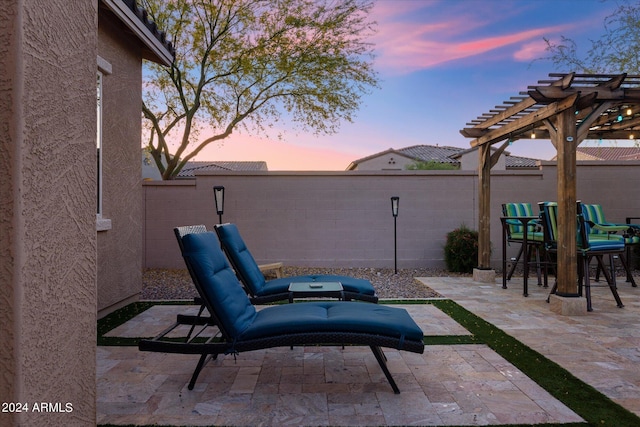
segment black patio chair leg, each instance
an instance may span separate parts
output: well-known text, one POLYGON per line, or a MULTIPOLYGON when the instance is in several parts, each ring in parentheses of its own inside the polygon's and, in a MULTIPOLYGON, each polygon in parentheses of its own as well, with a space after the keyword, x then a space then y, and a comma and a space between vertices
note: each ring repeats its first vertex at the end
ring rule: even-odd
MULTIPOLYGON (((633 287, 637 287, 637 286, 629 268, 625 267, 627 272, 627 275, 626 282, 631 282, 633 287)), ((625 263, 627 259, 628 260, 631 260, 631 250, 633 249, 630 247, 635 245, 625 245, 625 263)))
POLYGON ((580 290, 579 295, 582 296, 581 288, 582 290, 582 283, 584 283, 585 292, 587 303, 587 311, 589 312, 593 311, 592 304, 591 295, 591 291, 589 270, 589 257, 583 255, 582 266, 582 271, 579 275, 580 284, 579 288, 580 290))
POLYGON ((513 262, 511 267, 507 275, 507 280, 511 280, 512 276, 519 261, 522 255, 524 248, 522 244, 517 255, 514 261, 513 262))
POLYGON ((609 287, 613 295, 617 305, 620 308, 624 307, 620 297, 617 291, 617 288, 615 272, 615 267, 613 254, 609 254, 609 270, 605 265, 602 256, 596 256, 597 262, 598 260, 598 265, 606 279, 609 287))
POLYGON ((600 272, 602 269, 599 263, 598 264, 596 268, 595 279, 596 282, 599 282, 600 276, 600 272))
POLYGON ((631 273, 631 271, 627 262, 627 257, 620 254, 619 257, 627 276, 626 279, 627 282, 630 282, 632 287, 637 287, 637 285, 631 273))
POLYGON ((400 394, 400 391, 387 366, 386 361, 386 357, 380 347, 376 346, 370 346, 371 349, 388 381, 392 388, 395 394, 400 394))
POLYGON ((206 363, 209 356, 208 354, 202 354, 189 382, 188 387, 189 390, 193 390, 194 387, 200 372, 206 363))
POLYGON ((550 301, 550 297, 551 295, 556 293, 557 289, 557 278, 553 285, 547 297, 546 302, 549 303, 550 301))
POLYGON ((542 278, 541 266, 540 249, 538 245, 534 245, 536 269, 537 276, 538 282, 538 286, 542 286, 543 285, 542 278))
POLYGON ((610 289, 619 308, 623 308, 624 306, 619 295, 617 291, 617 287, 615 275, 615 271, 614 258, 612 254, 609 255, 610 260, 611 274, 611 280, 612 281, 608 282, 610 289))

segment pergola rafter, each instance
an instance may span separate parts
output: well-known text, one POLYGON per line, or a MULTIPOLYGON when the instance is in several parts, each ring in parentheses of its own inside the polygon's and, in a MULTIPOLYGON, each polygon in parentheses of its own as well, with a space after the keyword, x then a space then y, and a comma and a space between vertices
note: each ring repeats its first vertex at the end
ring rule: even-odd
POLYGON ((473 138, 469 145, 479 148, 479 251, 478 268, 490 269, 490 170, 509 143, 524 138, 548 139, 557 148, 558 174, 558 288, 558 295, 577 296, 576 223, 576 148, 585 139, 605 140, 640 139, 640 75, 552 73, 549 79, 539 81, 537 85, 529 86, 527 91, 523 92, 468 123, 460 132, 466 137, 473 138), (492 154, 490 149, 492 145, 503 141, 502 146, 492 154))

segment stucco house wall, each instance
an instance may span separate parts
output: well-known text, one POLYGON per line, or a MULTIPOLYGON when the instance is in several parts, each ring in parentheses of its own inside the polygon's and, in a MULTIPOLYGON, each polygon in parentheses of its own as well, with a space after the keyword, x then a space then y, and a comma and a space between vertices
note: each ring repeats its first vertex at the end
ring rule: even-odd
MULTIPOLYGON (((480 150, 469 150, 463 154, 459 156, 458 160, 460 161, 460 170, 478 170, 479 160, 478 162, 480 150)), ((496 163, 492 168, 492 172, 501 171, 506 170, 506 157, 503 152, 499 157, 498 161, 496 163)))
POLYGON ((142 56, 140 43, 128 33, 124 25, 106 10, 102 12, 98 21, 98 56, 110 66, 110 73, 104 73, 102 98, 103 118, 102 134, 103 150, 102 174, 103 178, 103 219, 108 220, 107 226, 98 228, 97 236, 98 252, 98 309, 100 314, 117 308, 136 298, 140 294, 142 279, 142 212, 141 165, 140 161, 142 56))
MULTIPOLYGON (((141 57, 169 64, 173 54, 171 46, 130 2, 122 0, 74 1, 6 0, 0 9, 0 162, 3 172, 0 182, 0 358, 0 397, 2 402, 38 403, 45 402, 60 406, 60 412, 0 412, 0 426, 83 426, 96 424, 96 328, 98 289, 114 288, 123 295, 135 294, 140 287, 141 221, 139 143, 140 139, 141 57), (104 218, 96 218, 96 73, 100 68, 115 79, 104 80, 104 218), (108 14, 113 26, 102 19, 108 14), (128 30, 117 23, 127 22, 128 30)), ((104 291, 106 303, 113 299, 111 289, 104 291)))
POLYGON ((0 426, 84 426, 95 424, 96 280, 95 181, 96 89, 97 11, 96 2, 75 2, 71 8, 67 1, 5 0, 0 8, 0 158, 2 169, 0 184, 0 375, 0 397, 2 402, 60 402, 73 404, 73 411, 60 413, 0 413, 0 426))

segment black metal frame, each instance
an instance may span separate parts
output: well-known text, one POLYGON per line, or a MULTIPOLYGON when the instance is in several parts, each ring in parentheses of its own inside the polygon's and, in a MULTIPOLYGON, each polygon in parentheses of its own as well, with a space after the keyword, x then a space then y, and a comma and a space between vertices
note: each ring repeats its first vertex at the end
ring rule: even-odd
POLYGON ((363 345, 369 346, 394 392, 399 395, 400 391, 386 364, 386 358, 381 347, 393 348, 423 354, 425 344, 421 341, 370 333, 330 332, 309 332, 278 335, 246 340, 236 340, 224 329, 211 304, 206 298, 188 257, 184 256, 182 238, 190 232, 199 233, 206 232, 206 227, 200 225, 194 226, 178 227, 174 229, 185 262, 200 297, 197 302, 202 304, 198 316, 178 315, 175 323, 152 339, 142 339, 139 343, 139 350, 156 352, 186 354, 199 354, 200 358, 189 382, 188 389, 192 390, 202 369, 210 359, 216 359, 219 354, 224 354, 286 346, 322 345, 327 346, 363 345), (170 336, 180 326, 190 326, 190 331, 181 342, 170 336), (206 330, 216 328, 217 332, 202 342, 198 341, 206 330), (201 315, 206 307, 209 316, 201 315), (202 326, 195 334, 193 332, 197 326, 202 326))

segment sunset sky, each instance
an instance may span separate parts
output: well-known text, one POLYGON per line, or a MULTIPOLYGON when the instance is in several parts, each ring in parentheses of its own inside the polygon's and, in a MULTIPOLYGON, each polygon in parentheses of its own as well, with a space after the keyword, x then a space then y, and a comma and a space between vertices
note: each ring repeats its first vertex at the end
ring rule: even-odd
MULTIPOLYGON (((345 170, 351 161, 391 148, 397 149, 417 144, 444 145, 468 148, 470 140, 458 133, 467 123, 543 79, 551 72, 568 71, 556 69, 550 61, 533 61, 545 55, 543 37, 557 41, 561 35, 574 39, 583 53, 590 47, 589 40, 598 38, 603 33, 603 19, 615 9, 616 1, 588 0, 378 0, 374 9, 374 18, 378 23, 378 31, 374 39, 376 54, 375 64, 381 79, 381 87, 365 98, 352 124, 343 122, 337 135, 321 137, 291 132, 286 134, 284 140, 261 139, 241 134, 232 136, 219 145, 211 144, 196 160, 266 160, 270 170, 345 170)), ((549 141, 517 141, 507 150, 514 155, 550 159, 556 153, 549 141)))

